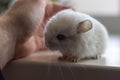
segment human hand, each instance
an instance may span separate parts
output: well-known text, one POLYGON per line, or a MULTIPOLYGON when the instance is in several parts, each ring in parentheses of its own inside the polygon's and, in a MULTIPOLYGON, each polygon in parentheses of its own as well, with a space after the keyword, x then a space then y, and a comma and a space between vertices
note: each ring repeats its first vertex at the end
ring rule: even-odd
POLYGON ((39 28, 37 29, 31 37, 28 37, 30 38, 23 43, 21 43, 16 46, 17 48, 16 49, 16 53, 15 57, 16 59, 19 58, 24 57, 36 52, 36 51, 47 50, 48 50, 48 49, 45 44, 43 39, 44 37, 43 33, 44 29, 44 25, 46 24, 49 19, 50 18, 54 15, 59 11, 65 9, 72 8, 67 6, 66 6, 58 4, 59 3, 53 3, 49 1, 48 0, 46 7, 44 8, 45 10, 44 19, 42 20, 42 24, 40 20, 40 23, 39 28))

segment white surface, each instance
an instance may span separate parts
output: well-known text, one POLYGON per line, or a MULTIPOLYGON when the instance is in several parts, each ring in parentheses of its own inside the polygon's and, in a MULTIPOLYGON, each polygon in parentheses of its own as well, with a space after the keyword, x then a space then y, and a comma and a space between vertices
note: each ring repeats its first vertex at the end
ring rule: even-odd
MULTIPOLYGON (((52 63, 55 61, 49 62, 51 63, 47 62, 48 63, 41 62, 41 58, 45 58, 43 57, 38 56, 38 60, 36 56, 34 58, 34 56, 27 58, 19 60, 14 61, 8 65, 6 67, 3 71, 3 74, 5 78, 5 80, 120 80, 120 49, 119 51, 120 43, 120 38, 118 37, 111 37, 109 41, 109 44, 107 50, 104 55, 100 59, 90 60, 83 61, 75 64, 68 64, 63 62, 62 64, 58 62, 56 63, 52 63), (83 65, 78 65, 80 64, 85 64, 83 65)), ((51 60, 49 59, 45 59, 46 61, 51 60)), ((46 52, 42 52, 40 53, 44 53, 46 52)), ((56 55, 53 53, 52 51, 53 55, 56 55)))

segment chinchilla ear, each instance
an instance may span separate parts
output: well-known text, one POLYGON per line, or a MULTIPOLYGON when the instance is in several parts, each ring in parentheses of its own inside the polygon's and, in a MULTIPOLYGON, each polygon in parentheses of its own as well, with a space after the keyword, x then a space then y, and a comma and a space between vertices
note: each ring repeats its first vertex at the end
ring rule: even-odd
POLYGON ((87 20, 80 22, 78 25, 77 29, 77 33, 81 33, 89 31, 91 28, 92 30, 92 22, 90 20, 87 20))

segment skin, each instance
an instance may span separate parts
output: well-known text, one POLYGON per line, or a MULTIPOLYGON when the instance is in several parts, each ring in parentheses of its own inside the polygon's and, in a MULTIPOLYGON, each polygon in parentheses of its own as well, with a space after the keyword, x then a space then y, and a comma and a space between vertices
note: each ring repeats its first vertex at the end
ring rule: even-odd
MULTIPOLYGON (((40 51, 44 50, 47 53, 43 52, 41 52, 41 56, 39 58, 41 57, 42 59, 46 59, 51 56, 48 55, 49 51, 50 52, 45 45, 43 39, 43 34, 44 26, 49 18, 53 15, 57 13, 59 11, 63 9, 70 8, 70 7, 59 5, 55 3, 52 3, 48 0, 17 0, 15 4, 13 4, 13 6, 2 15, 1 14, 0 21, 0 69, 3 69, 6 64, 10 61, 14 59, 16 59, 28 56, 29 55, 32 53, 34 53, 39 50, 40 51), (37 17, 31 17, 31 13, 33 16, 37 14, 37 17), (42 55, 44 53, 47 55, 42 55), (44 56, 44 58, 42 57, 44 56)), ((55 60, 57 59, 57 55, 56 58, 54 56, 53 60, 55 60)), ((52 59, 47 59, 50 60, 52 59)))
POLYGON ((18 45, 19 47, 18 48, 18 52, 17 53, 19 54, 15 55, 15 59, 16 59, 27 56, 35 52, 39 51, 43 50, 41 51, 46 50, 48 50, 48 48, 47 48, 43 39, 44 36, 43 35, 44 27, 47 22, 49 19, 51 17, 57 13, 57 12, 61 10, 70 8, 71 7, 61 5, 56 3, 48 2, 47 1, 47 5, 46 5, 44 18, 42 22, 39 26, 39 27, 35 33, 25 42, 22 44, 18 45))
POLYGON ((0 21, 0 34, 1 32, 0 39, 0 68, 3 69, 3 68, 6 64, 8 62, 13 59, 14 55, 18 54, 14 52, 17 52, 18 45, 23 43, 29 39, 29 37, 31 37, 34 32, 38 27, 39 23, 43 21, 42 20, 44 15, 45 10, 44 10, 46 3, 46 1, 40 0, 17 0, 13 6, 1 16, 0 21), (31 17, 36 14, 37 17, 31 17), (38 12, 38 13, 35 12, 39 11, 38 12), (25 4, 27 3, 28 5, 25 4), (22 7, 21 5, 22 3, 22 7))

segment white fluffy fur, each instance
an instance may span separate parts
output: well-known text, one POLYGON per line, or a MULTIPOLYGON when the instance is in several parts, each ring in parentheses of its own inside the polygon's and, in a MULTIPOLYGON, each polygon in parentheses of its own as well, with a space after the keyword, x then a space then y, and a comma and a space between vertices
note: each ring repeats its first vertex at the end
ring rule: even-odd
POLYGON ((104 52, 106 45, 108 37, 107 31, 105 27, 98 21, 90 16, 86 14, 73 11, 69 9, 68 10, 64 10, 59 12, 54 16, 50 19, 46 25, 45 34, 45 40, 46 44, 50 49, 55 50, 59 50, 65 54, 68 55, 72 55, 78 58, 79 59, 89 57, 95 57, 104 53, 104 52), (77 34, 77 28, 79 23, 86 20, 90 20, 92 23, 92 29, 84 33, 81 33, 77 34), (56 38, 57 33, 58 34, 63 34, 67 36, 68 37, 70 37, 64 41, 59 42, 56 38))

